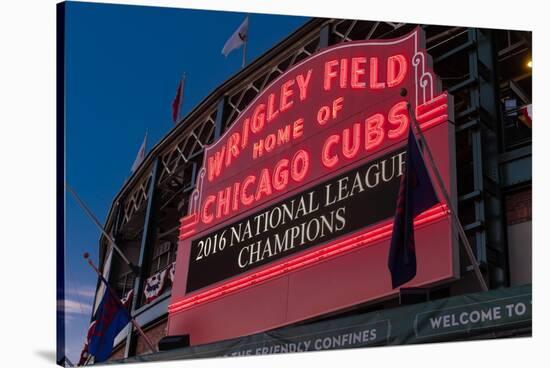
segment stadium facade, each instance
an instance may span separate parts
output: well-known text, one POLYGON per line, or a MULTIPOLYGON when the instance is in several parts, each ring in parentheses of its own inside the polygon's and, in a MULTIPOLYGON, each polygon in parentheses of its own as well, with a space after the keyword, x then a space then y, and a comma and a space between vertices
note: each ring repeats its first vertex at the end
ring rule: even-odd
MULTIPOLYGON (((425 34, 425 51, 431 57, 433 70, 441 82, 441 88, 454 98, 448 125, 452 132, 452 164, 456 166, 456 187, 451 192, 462 224, 471 244, 483 276, 494 298, 498 300, 501 291, 508 298, 530 297, 531 269, 531 160, 531 127, 523 115, 521 107, 531 104, 532 71, 527 64, 531 57, 531 32, 428 25, 418 27, 425 34)), ((139 273, 132 270, 118 256, 108 257, 109 242, 103 236, 100 240, 100 268, 109 270, 109 282, 121 298, 133 289, 131 313, 155 345, 167 336, 185 335, 185 330, 175 318, 168 324, 170 311, 178 306, 172 289, 180 276, 177 271, 178 247, 182 253, 182 219, 189 215, 207 147, 224 137, 251 103, 276 80, 306 59, 313 57, 329 47, 357 41, 398 39, 414 32, 418 26, 413 24, 332 19, 312 19, 274 47, 256 59, 212 92, 173 128, 149 153, 139 168, 125 184, 114 199, 104 227, 133 264, 139 266, 139 273)), ((321 337, 323 330, 362 316, 388 314, 399 308, 416 308, 411 299, 431 304, 452 299, 461 305, 456 297, 481 291, 463 247, 457 248, 455 275, 429 287, 411 291, 411 296, 401 293, 350 304, 340 309, 326 308, 326 313, 313 313, 286 323, 273 324, 274 328, 283 328, 291 334, 314 325, 321 337)), ((511 320, 509 325, 487 325, 476 333, 475 328, 467 333, 435 336, 431 341, 440 341, 512 336, 531 336, 530 318, 521 320, 511 320)), ((130 359, 148 352, 143 339, 129 326, 117 336, 111 360, 130 359)), ((275 348, 256 342, 260 353, 300 351, 309 343, 275 348)), ((187 288, 195 290, 235 276, 228 271, 228 277, 203 281, 199 276, 191 287, 187 279, 187 288)), ((336 348, 334 341, 321 338, 310 343, 322 348, 336 348)), ((389 339, 380 342, 370 333, 360 339, 364 347, 370 338, 378 345, 389 344, 389 339)), ((472 313, 462 315, 463 321, 481 318, 472 313)), ((192 346, 196 345, 196 334, 189 335, 192 346)), ((215 341, 205 336, 198 343, 215 341)), ((406 339, 394 338, 394 342, 407 343, 406 339)), ((270 328, 261 328, 253 333, 260 333, 270 328)), ((212 273, 216 273, 217 265, 212 264, 212 273)), ((186 357, 184 350, 178 357, 186 357)))

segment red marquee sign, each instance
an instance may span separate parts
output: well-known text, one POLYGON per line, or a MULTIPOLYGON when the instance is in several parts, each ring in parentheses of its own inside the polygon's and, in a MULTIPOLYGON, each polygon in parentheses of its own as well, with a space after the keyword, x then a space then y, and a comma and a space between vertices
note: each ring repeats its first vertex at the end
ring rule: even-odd
MULTIPOLYGON (((181 222, 176 274, 169 311, 168 335, 189 334, 193 345, 259 332, 393 295, 387 263, 387 257, 399 180, 405 160, 405 147, 410 118, 406 102, 412 105, 448 191, 454 196, 454 131, 451 124, 453 108, 451 96, 441 92, 438 81, 431 68, 431 60, 424 47, 423 32, 418 29, 399 39, 351 42, 325 48, 288 70, 257 96, 218 140, 205 149, 204 162, 191 198, 189 213, 181 222)), ((417 246, 418 274, 407 286, 418 286, 444 282, 457 276, 455 241, 447 208, 441 203, 415 218, 417 246)))

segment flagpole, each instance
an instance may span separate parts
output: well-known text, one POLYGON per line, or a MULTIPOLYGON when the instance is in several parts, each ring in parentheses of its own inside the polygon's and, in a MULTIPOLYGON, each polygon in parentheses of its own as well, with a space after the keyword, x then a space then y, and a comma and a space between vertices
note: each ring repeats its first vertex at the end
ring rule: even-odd
POLYGON ((186 81, 186 72, 183 72, 181 79, 181 95, 177 112, 177 116, 176 121, 177 123, 179 121, 180 115, 182 108, 184 97, 184 93, 186 81))
POLYGON ((95 216, 73 189, 66 182, 66 188, 73 196, 77 201, 77 202, 84 211, 91 219, 96 225, 107 239, 123 260, 135 274, 138 274, 139 267, 133 264, 124 254, 121 250, 116 244, 113 238, 108 234, 95 216))
POLYGON ((246 55, 248 40, 250 32, 249 33, 250 25, 249 18, 249 14, 247 14, 247 24, 246 35, 244 41, 243 49, 242 62, 242 68, 244 68, 246 64, 246 55))
POLYGON ((180 104, 178 112, 178 120, 179 122, 179 118, 182 108, 184 99, 184 95, 186 82, 186 72, 183 72, 182 79, 182 87, 181 95, 180 104))
POLYGON ((247 49, 248 37, 249 32, 247 30, 247 34, 246 37, 244 41, 243 49, 242 60, 242 68, 244 68, 246 64, 246 53, 247 49))
MULTIPOLYGON (((154 346, 150 339, 146 336, 144 332, 139 325, 127 310, 122 304, 122 303, 116 294, 111 288, 109 284, 98 269, 90 258, 87 252, 83 255, 88 263, 98 275, 101 280, 105 285, 108 292, 113 296, 115 300, 122 308, 127 314, 130 318, 130 321, 140 335, 145 341, 149 348, 153 353, 158 351, 154 346)), ((134 297, 138 297, 135 294, 134 297)))
POLYGON ((431 168, 435 175, 442 194, 446 198, 444 198, 454 220, 453 222, 457 230, 469 260, 473 267, 477 279, 483 291, 489 291, 473 252, 472 247, 466 235, 457 213, 445 188, 442 178, 438 169, 435 164, 431 151, 421 130, 411 106, 411 104, 407 101, 407 108, 423 146, 426 150, 430 163, 431 168))
POLYGON ((91 354, 88 353, 88 356, 82 366, 86 366, 90 363, 92 355, 91 357, 91 354))

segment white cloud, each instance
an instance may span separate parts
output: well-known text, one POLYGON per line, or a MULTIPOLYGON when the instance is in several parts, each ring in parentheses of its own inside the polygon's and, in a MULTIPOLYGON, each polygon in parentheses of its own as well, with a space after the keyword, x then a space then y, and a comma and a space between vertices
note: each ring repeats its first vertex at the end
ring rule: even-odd
POLYGON ((65 314, 76 314, 85 315, 89 316, 91 314, 92 308, 91 304, 85 304, 80 302, 76 300, 68 299, 63 300, 58 300, 58 308, 64 308, 65 314))
POLYGON ((67 294, 75 296, 80 296, 88 298, 93 298, 95 294, 95 289, 87 288, 86 289, 70 290, 66 290, 67 294))

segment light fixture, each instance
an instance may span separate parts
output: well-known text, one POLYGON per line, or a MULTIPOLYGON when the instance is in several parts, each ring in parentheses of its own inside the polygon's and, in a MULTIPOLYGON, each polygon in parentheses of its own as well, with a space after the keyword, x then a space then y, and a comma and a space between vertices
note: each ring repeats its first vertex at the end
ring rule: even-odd
POLYGON ((527 63, 527 67, 530 68, 532 68, 532 60, 529 60, 527 63))

